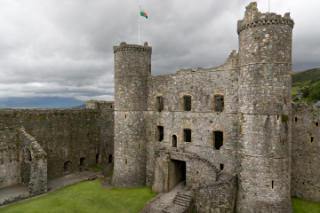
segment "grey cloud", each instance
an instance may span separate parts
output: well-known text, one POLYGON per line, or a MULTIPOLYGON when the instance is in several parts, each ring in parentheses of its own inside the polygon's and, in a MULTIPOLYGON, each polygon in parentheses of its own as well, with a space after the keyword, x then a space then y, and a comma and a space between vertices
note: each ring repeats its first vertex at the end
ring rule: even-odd
MULTIPOLYGON (((39 96, 50 96, 73 97, 80 99, 113 99, 113 57, 112 46, 116 45, 123 41, 130 43, 137 43, 138 35, 137 29, 139 20, 142 28, 142 39, 148 41, 153 48, 152 63, 152 70, 153 74, 173 73, 182 68, 210 67, 222 64, 232 50, 238 48, 236 29, 237 20, 243 17, 245 7, 250 1, 227 0, 223 1, 213 0, 141 0, 142 6, 149 15, 149 19, 145 20, 138 15, 138 0, 98 0, 94 1, 80 0, 57 1, 53 0, 31 0, 25 1, 11 0, 0 2, 0 97, 39 96)), ((271 0, 271 10, 283 14, 289 9, 296 24, 294 32, 293 70, 298 70, 316 67, 320 65, 320 26, 315 20, 319 19, 318 10, 320 3, 315 0, 308 0, 308 4, 300 0, 290 0, 277 1, 271 0)), ((268 8, 267 0, 258 0, 259 9, 265 12, 268 8)))

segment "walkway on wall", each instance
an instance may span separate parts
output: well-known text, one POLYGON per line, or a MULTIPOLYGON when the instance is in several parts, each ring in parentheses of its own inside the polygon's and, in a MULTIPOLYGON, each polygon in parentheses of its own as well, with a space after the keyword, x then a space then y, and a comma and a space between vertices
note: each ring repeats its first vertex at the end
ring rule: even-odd
POLYGON ((48 191, 50 192, 55 191, 63 187, 75 184, 76 183, 89 180, 93 180, 99 178, 103 178, 103 176, 101 172, 97 172, 86 171, 82 172, 72 173, 59 178, 53 179, 48 181, 48 191))
POLYGON ((17 185, 15 185, 0 189, 0 206, 9 203, 19 200, 24 199, 29 197, 28 187, 25 186, 21 184, 17 185))
MULTIPOLYGON (((79 172, 70 174, 59 178, 53 179, 48 181, 48 193, 54 192, 55 191, 66 186, 72 185, 82 181, 93 180, 99 178, 103 178, 103 174, 99 170, 99 172, 86 171, 84 172, 79 172)), ((29 198, 30 196, 28 191, 28 187, 25 186, 21 184, 20 185, 16 185, 0 189, 0 208, 7 204, 12 203, 29 198)), ((47 194, 46 192, 45 194, 39 195, 41 196, 47 194)))

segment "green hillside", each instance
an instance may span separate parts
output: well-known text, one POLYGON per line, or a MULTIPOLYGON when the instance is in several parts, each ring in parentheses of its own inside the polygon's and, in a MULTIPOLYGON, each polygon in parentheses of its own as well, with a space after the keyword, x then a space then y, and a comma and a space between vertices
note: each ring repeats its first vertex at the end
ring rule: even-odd
POLYGON ((292 100, 296 102, 315 102, 320 101, 320 68, 316 68, 308 70, 297 72, 292 75, 292 100))

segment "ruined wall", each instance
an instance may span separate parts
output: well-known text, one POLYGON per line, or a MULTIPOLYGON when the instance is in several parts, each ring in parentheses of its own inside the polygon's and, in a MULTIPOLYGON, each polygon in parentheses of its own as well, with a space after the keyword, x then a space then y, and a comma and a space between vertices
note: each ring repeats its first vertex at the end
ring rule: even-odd
POLYGON ((292 196, 302 199, 316 202, 320 202, 320 172, 319 168, 320 162, 320 109, 310 104, 302 103, 293 103, 293 113, 292 120, 293 124, 292 139, 292 175, 291 190, 292 196))
POLYGON ((19 134, 16 130, 15 126, 10 126, 10 129, 7 124, 0 119, 0 188, 16 184, 21 182, 21 178, 20 174, 21 166, 20 161, 22 157, 22 142, 21 144, 18 138, 19 134))
POLYGON ((29 191, 30 195, 38 195, 47 192, 47 154, 42 148, 40 144, 36 141, 34 137, 33 137, 25 131, 24 126, 19 129, 20 138, 21 136, 23 143, 23 149, 24 155, 22 162, 22 168, 21 172, 23 179, 28 186, 29 191))
MULTIPOLYGON (((155 76, 151 78, 149 87, 150 89, 148 100, 147 125, 147 184, 152 185, 154 191, 163 192, 168 191, 170 187, 170 160, 179 160, 186 161, 187 168, 186 175, 186 182, 187 186, 195 188, 197 191, 211 185, 217 184, 218 180, 216 176, 222 172, 231 176, 235 176, 237 172, 238 113, 238 99, 237 95, 239 69, 237 65, 238 57, 236 52, 232 52, 226 63, 219 67, 207 69, 200 68, 197 70, 180 70, 175 74, 155 76), (223 132, 223 145, 217 149, 214 142, 214 131, 219 131, 223 132), (222 95, 224 104, 221 111, 216 111, 215 104, 217 95, 222 95), (187 112, 184 108, 184 95, 191 96, 191 110, 187 112), (184 129, 191 129, 191 142, 185 142, 184 135, 184 129), (163 127, 163 140, 159 141, 158 125, 163 127), (158 97, 162 97, 163 110, 158 111, 158 97), (177 147, 172 146, 174 134, 177 139, 177 147), (166 151, 167 155, 163 154, 166 151)), ((208 204, 209 208, 220 209, 233 209, 234 202, 230 202, 223 199, 218 199, 216 203, 208 201, 210 192, 202 192, 201 195, 196 193, 202 199, 197 199, 197 207, 199 212, 206 212, 201 210, 202 203, 198 200, 208 204), (207 198, 202 200, 206 195, 207 193, 207 198)), ((228 190, 221 189, 215 192, 217 197, 223 197, 226 193, 229 200, 234 200, 235 196, 229 193, 229 191, 235 189, 235 185, 228 182, 229 186, 228 190)), ((222 184, 223 180, 218 183, 222 184)))
POLYGON ((79 171, 99 163, 99 161, 101 166, 105 166, 109 161, 108 157, 113 151, 113 113, 112 108, 108 105, 101 105, 99 109, 34 109, 16 110, 12 109, 4 110, 0 110, 0 120, 3 125, 1 137, 2 151, 5 146, 5 151, 0 152, 0 163, 5 162, 1 165, 4 169, 0 171, 7 171, 2 175, 2 179, 5 176, 2 186, 28 181, 28 175, 20 174, 23 152, 22 139, 16 135, 19 128, 23 126, 30 135, 32 135, 48 155, 47 161, 48 167, 48 178, 50 179, 62 176, 67 173, 79 171))
POLYGON ((114 135, 114 102, 112 101, 87 101, 86 106, 87 109, 92 109, 98 111, 97 124, 95 124, 99 127, 100 131, 100 144, 99 151, 97 154, 96 159, 98 160, 98 164, 103 165, 113 164, 113 157, 114 145, 113 141, 114 135))

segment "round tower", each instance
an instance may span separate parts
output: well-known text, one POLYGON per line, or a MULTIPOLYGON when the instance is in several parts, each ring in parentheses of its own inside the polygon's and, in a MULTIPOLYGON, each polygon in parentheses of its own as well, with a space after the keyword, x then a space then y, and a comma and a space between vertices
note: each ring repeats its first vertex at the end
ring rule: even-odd
POLYGON ((114 46, 114 64, 115 100, 114 123, 115 127, 114 138, 114 162, 113 185, 117 187, 136 187, 145 185, 146 177, 146 137, 145 130, 144 113, 147 109, 148 81, 151 71, 151 55, 152 49, 146 42, 144 46, 127 44, 123 42, 118 46, 114 46))
POLYGON ((260 13, 257 8, 257 4, 254 2, 247 6, 244 19, 238 22, 239 46, 240 71, 239 84, 239 109, 240 125, 239 158, 240 162, 239 175, 239 191, 237 203, 237 212, 243 213, 258 212, 277 212, 281 213, 292 212, 291 206, 290 187, 290 142, 291 120, 290 116, 291 108, 292 35, 293 22, 288 12, 283 16, 272 13, 260 13))

